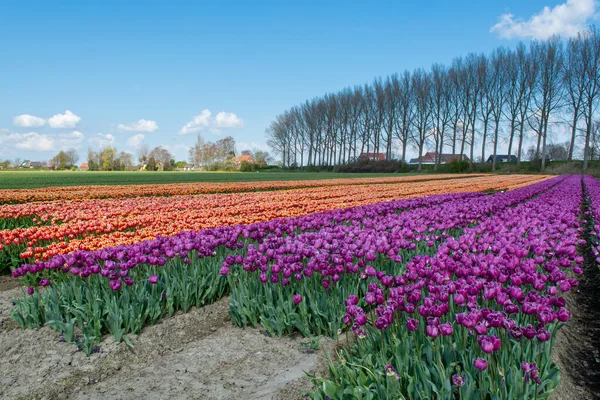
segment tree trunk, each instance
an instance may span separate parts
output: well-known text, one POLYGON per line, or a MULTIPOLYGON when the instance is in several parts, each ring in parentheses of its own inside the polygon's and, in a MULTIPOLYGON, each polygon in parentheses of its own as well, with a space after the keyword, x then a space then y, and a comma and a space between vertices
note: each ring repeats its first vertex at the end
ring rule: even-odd
POLYGON ((499 129, 499 120, 496 120, 495 123, 494 140, 493 159, 492 167, 492 171, 496 171, 497 155, 497 148, 499 129))
POLYGON ((482 141, 482 149, 481 164, 484 165, 485 161, 485 149, 487 137, 487 133, 488 123, 487 119, 485 120, 484 121, 484 125, 482 141))
POLYGON ((510 132, 508 150, 508 157, 507 162, 511 162, 512 147, 514 138, 515 130, 515 118, 514 115, 511 119, 510 132))
POLYGON ((523 120, 522 118, 520 125, 519 136, 519 140, 517 154, 517 169, 519 168, 522 154, 522 147, 524 136, 524 125, 523 120))
POLYGON ((575 144, 577 125, 578 116, 579 116, 578 108, 575 108, 574 113, 572 125, 571 135, 570 146, 568 156, 568 161, 572 161, 573 155, 573 151, 575 144))

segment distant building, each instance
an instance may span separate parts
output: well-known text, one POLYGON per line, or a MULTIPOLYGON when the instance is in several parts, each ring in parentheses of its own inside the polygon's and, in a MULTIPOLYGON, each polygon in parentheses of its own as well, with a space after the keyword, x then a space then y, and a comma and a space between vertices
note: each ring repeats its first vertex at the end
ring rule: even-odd
POLYGON ((469 159, 466 155, 462 154, 440 154, 436 152, 426 152, 423 156, 416 158, 411 159, 408 164, 419 164, 419 159, 421 164, 435 164, 438 159, 440 164, 448 164, 454 160, 469 161, 469 159))
POLYGON ((18 166, 21 168, 27 168, 31 169, 36 168, 42 168, 43 166, 42 162, 37 161, 25 160, 18 166))
POLYGON ((381 153, 364 153, 364 152, 360 154, 359 159, 359 160, 364 161, 384 161, 386 158, 385 154, 381 153))
MULTIPOLYGON (((518 160, 516 156, 511 154, 510 158, 510 162, 508 155, 496 155, 496 162, 499 163, 514 162, 515 164, 518 160)), ((489 163, 493 163, 493 155, 490 155, 486 162, 489 163)))
POLYGON ((186 163, 187 164, 181 165, 178 167, 176 167, 176 171, 192 171, 194 166, 186 163))
POLYGON ((80 164, 79 168, 80 169, 78 170, 85 171, 89 170, 89 166, 87 162, 84 162, 80 164))
POLYGON ((253 156, 249 154, 239 155, 235 160, 235 162, 238 166, 239 165, 243 162, 245 162, 253 164, 255 161, 253 156))

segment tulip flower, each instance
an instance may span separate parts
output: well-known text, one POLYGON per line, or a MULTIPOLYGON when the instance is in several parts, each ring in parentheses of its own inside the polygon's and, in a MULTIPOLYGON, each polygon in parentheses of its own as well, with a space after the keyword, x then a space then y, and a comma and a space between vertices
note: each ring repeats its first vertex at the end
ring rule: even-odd
POLYGON ((465 383, 465 377, 462 375, 457 374, 453 374, 451 379, 452 379, 453 386, 454 385, 460 387, 462 387, 465 383))
POLYGON ((299 294, 295 294, 293 297, 293 301, 296 305, 302 302, 302 296, 299 294))
POLYGON ((488 365, 487 361, 485 359, 479 358, 475 358, 474 361, 474 367, 479 370, 483 371, 487 369, 488 365))

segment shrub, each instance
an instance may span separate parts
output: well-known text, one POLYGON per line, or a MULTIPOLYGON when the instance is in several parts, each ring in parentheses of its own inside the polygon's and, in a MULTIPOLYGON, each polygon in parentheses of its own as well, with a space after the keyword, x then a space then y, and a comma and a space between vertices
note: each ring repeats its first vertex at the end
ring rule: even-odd
POLYGON ((379 161, 367 160, 359 160, 343 165, 339 165, 335 167, 335 172, 350 173, 389 173, 406 172, 408 168, 405 163, 399 160, 383 160, 379 161))
POLYGON ((468 171, 470 167, 469 161, 464 160, 454 159, 448 164, 449 166, 449 171, 455 173, 460 173, 468 171))

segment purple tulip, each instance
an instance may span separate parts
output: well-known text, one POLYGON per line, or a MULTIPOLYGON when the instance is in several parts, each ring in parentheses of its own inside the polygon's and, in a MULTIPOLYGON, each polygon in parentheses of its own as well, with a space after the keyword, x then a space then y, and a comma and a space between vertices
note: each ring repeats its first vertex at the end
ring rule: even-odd
POLYGON ((525 382, 529 383, 528 382, 532 380, 537 384, 541 384, 541 380, 538 375, 539 369, 538 371, 537 364, 535 363, 526 363, 524 360, 522 363, 522 370, 525 374, 525 382))
POLYGON ((293 297, 293 301, 296 305, 302 302, 302 296, 299 294, 295 294, 293 297))
POLYGON ((393 366, 389 364, 386 364, 384 368, 387 376, 394 377, 397 379, 401 378, 393 366))
POLYGON ((115 291, 119 290, 121 288, 122 284, 121 280, 111 280, 109 284, 110 288, 115 291))
POLYGON ((355 321, 359 326, 364 326, 367 322, 367 318, 365 314, 360 314, 356 316, 355 321))
POLYGON ((222 266, 222 267, 219 272, 219 274, 225 276, 229 274, 229 267, 225 266, 222 266))
POLYGON ((484 323, 480 322, 481 323, 477 323, 474 327, 474 329, 478 336, 479 335, 483 335, 487 334, 487 327, 484 323))
POLYGON ((151 275, 150 277, 149 275, 148 282, 151 284, 157 284, 158 282, 158 276, 156 275, 151 275))
POLYGON ((347 300, 347 304, 353 305, 357 305, 358 303, 358 296, 354 295, 350 295, 347 300))
POLYGON ((550 340, 551 336, 550 332, 546 329, 544 328, 540 328, 539 330, 538 328, 536 335, 537 339, 541 342, 545 342, 549 340, 550 340))
POLYGON ((51 282, 50 281, 48 278, 42 278, 40 281, 40 286, 44 287, 49 286, 51 282))
POLYGON ((449 336, 453 334, 454 332, 454 330, 451 323, 447 322, 439 326, 440 331, 443 336, 449 336))
POLYGON ((479 370, 483 371, 487 369, 488 365, 487 361, 485 359, 479 358, 475 358, 474 361, 474 367, 479 370))
POLYGON ((570 319, 571 313, 565 309, 563 308, 562 308, 558 311, 557 316, 558 320, 562 322, 566 322, 570 319))
POLYGON ((493 341, 489 338, 485 336, 479 336, 478 341, 480 345, 483 352, 489 354, 494 352, 494 345, 493 341))
POLYGON ((438 337, 440 333, 440 331, 438 327, 433 325, 427 325, 426 330, 426 334, 430 337, 434 339, 438 337))
POLYGON ((460 387, 462 387, 465 383, 465 378, 463 375, 455 374, 453 375, 452 376, 452 381, 453 385, 460 387))
POLYGON ((33 295, 35 291, 35 289, 34 288, 30 286, 30 287, 27 288, 27 291, 28 295, 33 295))
POLYGON ((417 330, 419 325, 419 321, 413 318, 408 318, 407 323, 407 329, 410 331, 415 331, 417 330))

